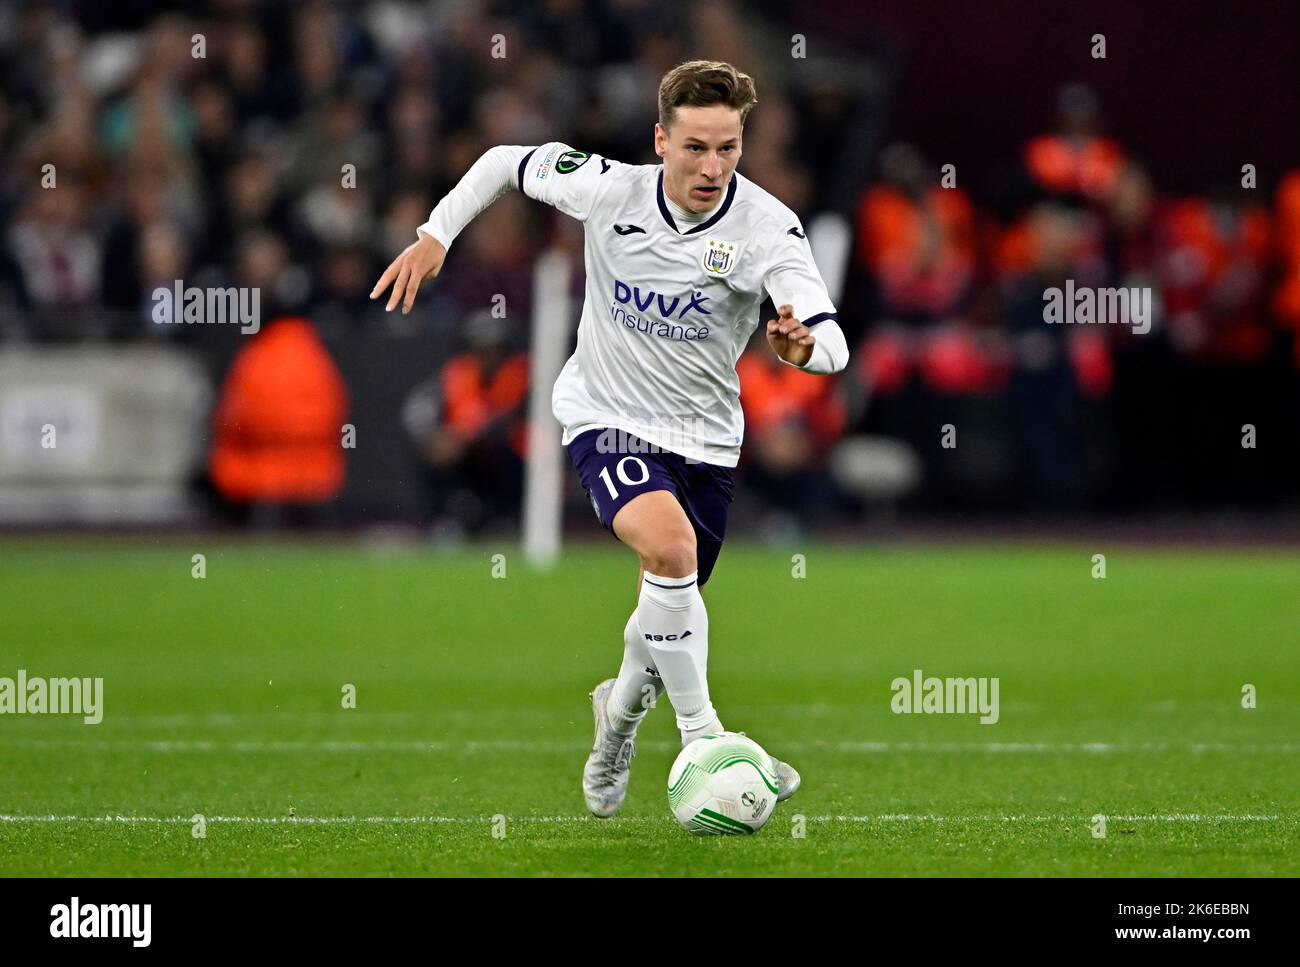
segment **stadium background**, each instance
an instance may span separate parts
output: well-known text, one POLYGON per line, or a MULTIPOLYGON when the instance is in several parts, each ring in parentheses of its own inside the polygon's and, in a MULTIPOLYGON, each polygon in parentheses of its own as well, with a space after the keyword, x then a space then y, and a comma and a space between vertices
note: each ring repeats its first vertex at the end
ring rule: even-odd
MULTIPOLYGON (((558 139, 629 162, 651 162, 655 83, 670 64, 704 53, 751 68, 762 100, 746 132, 742 170, 809 221, 826 214, 842 217, 853 235, 839 317, 853 349, 848 372, 818 381, 772 366, 760 338, 741 366, 748 430, 736 519, 777 538, 806 528, 938 519, 1294 511, 1297 489, 1288 454, 1297 431, 1300 301, 1300 186, 1296 38, 1283 3, 1230 12, 1213 5, 1096 6, 1084 14, 1013 2, 984 17, 957 5, 877 4, 869 16, 849 16, 836 5, 653 4, 649 3, 303 4, 216 2, 176 10, 152 3, 7 5, 0 18, 5 67, 0 75, 0 372, 9 378, 0 461, 0 517, 7 523, 417 524, 443 535, 512 531, 518 512, 533 264, 547 244, 580 252, 580 226, 511 192, 472 226, 408 319, 385 314, 366 298, 372 282, 441 196, 487 146, 558 139), (231 326, 157 325, 149 294, 180 279, 187 285, 258 287, 265 330, 280 316, 308 321, 270 347, 231 326), (1157 315, 1150 335, 1041 323, 1041 291, 1069 276, 1081 284, 1152 286, 1157 315), (46 420, 78 427, 60 455, 37 446, 46 420), (864 453, 840 445, 862 434, 891 445, 864 453), (939 188, 940 165, 954 165, 955 187, 939 188), (1093 58, 1093 34, 1107 35, 1107 57, 1093 58), (356 427, 354 447, 340 446, 340 424, 356 427), (1188 21, 1174 43, 1166 11, 1188 21), (57 189, 41 187, 45 164, 55 165, 57 189), (943 425, 958 429, 956 448, 943 448, 943 425), (193 34, 205 36, 205 57, 191 56, 193 34), (1242 447, 1245 423, 1256 428, 1256 448, 1242 447), (1255 188, 1243 187, 1243 164, 1255 165, 1255 188)), ((585 507, 569 475, 571 522, 585 507)))
POLYGON ((184 7, 129 1, 0 4, 0 674, 104 676, 103 723, 53 715, 0 716, 0 874, 429 874, 1296 875, 1300 870, 1300 666, 1296 647, 1297 329, 1300 319, 1300 49, 1293 3, 912 4, 599 2, 298 4, 221 1, 184 7), (711 688, 726 720, 800 768, 805 786, 759 837, 704 843, 683 835, 664 809, 663 781, 679 745, 666 707, 642 726, 630 797, 616 820, 586 816, 577 777, 590 743, 589 690, 615 668, 633 588, 629 554, 600 531, 569 470, 565 550, 549 573, 518 559, 521 360, 530 348, 534 262, 549 247, 580 253, 579 225, 510 193, 469 228, 410 315, 386 314, 365 298, 376 276, 486 146, 558 139, 629 162, 650 162, 654 88, 666 67, 693 56, 727 58, 756 76, 760 103, 747 126, 741 169, 812 223, 838 217, 851 241, 840 318, 852 348, 849 371, 829 380, 771 368, 764 344, 743 363, 748 430, 730 539, 709 588, 711 688), (1159 308, 1151 334, 1041 323, 1041 290, 1068 277, 1098 285, 1152 285, 1159 308), (990 727, 966 715, 893 715, 890 682, 915 671, 1002 679, 1001 718, 990 727), (155 324, 150 291, 177 281, 261 289, 262 327, 155 324), (950 163, 957 187, 935 187, 950 163))

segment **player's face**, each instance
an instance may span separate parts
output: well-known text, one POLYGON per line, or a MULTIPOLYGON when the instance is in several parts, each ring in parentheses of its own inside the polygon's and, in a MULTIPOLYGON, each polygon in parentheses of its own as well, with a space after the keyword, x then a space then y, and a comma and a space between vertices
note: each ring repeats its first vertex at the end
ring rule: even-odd
POLYGON ((695 213, 705 212, 716 206, 722 197, 741 155, 742 127, 739 110, 723 105, 686 106, 678 108, 670 129, 655 124, 655 152, 664 160, 664 187, 671 200, 681 207, 695 213))

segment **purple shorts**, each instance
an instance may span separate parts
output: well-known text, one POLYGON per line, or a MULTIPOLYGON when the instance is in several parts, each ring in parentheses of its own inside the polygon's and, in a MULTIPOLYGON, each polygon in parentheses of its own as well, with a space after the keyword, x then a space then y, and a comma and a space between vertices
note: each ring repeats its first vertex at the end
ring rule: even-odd
POLYGON ((656 490, 668 490, 677 498, 693 528, 697 539, 698 585, 706 584, 719 555, 725 536, 728 508, 733 499, 734 485, 732 468, 692 461, 678 454, 659 449, 638 437, 614 429, 592 429, 577 436, 566 448, 601 524, 613 534, 612 521, 622 507, 635 497, 656 490))

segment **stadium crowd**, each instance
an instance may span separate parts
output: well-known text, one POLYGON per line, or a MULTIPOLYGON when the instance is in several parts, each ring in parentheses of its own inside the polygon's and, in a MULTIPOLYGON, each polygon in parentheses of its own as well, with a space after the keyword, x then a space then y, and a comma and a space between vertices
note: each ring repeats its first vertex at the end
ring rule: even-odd
MULTIPOLYGON (((983 189, 945 182, 941 162, 910 143, 887 143, 863 171, 848 205, 828 192, 857 91, 824 75, 802 80, 782 24, 739 16, 739 4, 724 0, 667 8, 648 0, 552 0, 534 5, 459 3, 287 4, 213 0, 184 13, 132 17, 138 6, 6 5, 0 24, 0 344, 76 340, 169 341, 204 349, 204 327, 157 326, 151 294, 159 284, 259 288, 264 319, 289 318, 296 332, 273 367, 230 366, 216 414, 213 479, 233 500, 259 499, 221 444, 222 419, 257 420, 255 372, 272 381, 292 366, 313 367, 330 404, 309 409, 334 449, 345 390, 317 348, 335 336, 422 326, 444 334, 449 353, 428 363, 441 374, 424 390, 433 418, 411 434, 444 513, 455 513, 458 489, 493 490, 495 515, 517 508, 533 262, 547 244, 581 253, 581 226, 509 192, 472 225, 409 320, 387 315, 367 298, 373 280, 470 164, 489 146, 558 140, 631 163, 653 163, 651 115, 658 78, 675 63, 702 53, 756 73, 760 102, 746 129, 741 170, 808 221, 838 209, 854 233, 839 321, 853 343, 849 370, 836 380, 810 376, 776 364, 760 335, 739 364, 749 435, 740 473, 747 501, 776 522, 862 513, 864 498, 831 471, 835 449, 847 435, 883 435, 907 442, 926 468, 916 501, 929 508, 1063 511, 1282 499, 1290 493, 1282 472, 1241 481, 1220 445, 1269 411, 1295 423, 1300 316, 1300 169, 1247 190, 1238 176, 1195 197, 1164 196, 1082 85, 1060 91, 1057 128, 1004 147, 1015 174, 983 189), (1154 294, 1154 325, 1142 336, 1123 326, 1050 326, 1043 322, 1043 291, 1069 279, 1081 286, 1142 286, 1154 294), (505 322, 483 313, 504 295, 505 322), (956 427, 955 448, 939 428, 956 427)), ((337 467, 321 473, 309 499, 325 499, 339 484, 337 467)))

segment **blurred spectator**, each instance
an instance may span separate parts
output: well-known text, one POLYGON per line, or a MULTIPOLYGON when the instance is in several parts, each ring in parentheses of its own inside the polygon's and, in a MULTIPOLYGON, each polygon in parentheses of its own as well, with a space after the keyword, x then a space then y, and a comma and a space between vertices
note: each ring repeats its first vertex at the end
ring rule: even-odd
POLYGON ((302 265, 292 260, 289 247, 284 239, 268 230, 252 229, 240 236, 235 245, 234 283, 241 288, 258 290, 263 318, 272 318, 283 313, 300 309, 309 297, 309 277, 302 265))
POLYGON ((232 93, 236 114, 242 127, 250 128, 288 117, 292 111, 286 86, 273 77, 268 66, 268 35, 253 21, 237 20, 224 26, 221 35, 225 40, 218 49, 222 86, 232 93))
POLYGON ((524 338, 530 314, 533 279, 533 249, 529 244, 530 203, 517 193, 510 193, 501 197, 476 219, 456 242, 448 256, 448 269, 437 278, 435 291, 441 296, 452 300, 462 314, 491 307, 504 297, 504 308, 517 337, 524 338))
POLYGON ((220 496, 237 505, 272 504, 309 505, 331 500, 342 487, 344 475, 343 436, 349 398, 339 372, 308 320, 299 318, 279 318, 268 324, 239 352, 224 381, 213 419, 214 443, 210 458, 210 476, 220 496))
POLYGON ((311 316, 322 333, 327 337, 351 330, 363 330, 376 327, 384 322, 383 303, 369 299, 369 293, 374 284, 366 251, 362 247, 341 245, 327 249, 322 257, 319 272, 321 286, 312 305, 311 316))
POLYGON ((7 247, 18 269, 22 290, 38 311, 32 336, 65 337, 75 333, 81 321, 66 311, 90 307, 99 301, 101 289, 101 243, 89 224, 89 199, 84 186, 70 171, 60 178, 57 188, 37 190, 19 213, 8 234, 7 247))
POLYGON ((1124 155, 1118 144, 1099 134, 1099 107, 1095 93, 1083 84, 1070 84, 1061 90, 1057 100, 1058 131, 1031 139, 1024 148, 1024 161, 1030 177, 1045 191, 1055 196, 1077 196, 1090 201, 1105 201, 1111 197, 1124 164, 1124 155))
POLYGON ((1296 351, 1295 364, 1300 369, 1300 168, 1287 174, 1282 180, 1276 192, 1275 241, 1279 262, 1279 280, 1272 307, 1277 319, 1292 331, 1296 351))
POLYGON ((1189 198, 1171 204, 1160 225, 1162 258, 1159 269, 1171 340, 1178 351, 1191 355, 1238 361, 1258 361, 1269 350, 1270 334, 1266 316, 1265 292, 1271 244, 1268 210, 1261 205, 1246 205, 1226 196, 1213 201, 1207 198, 1189 198))
POLYGON ((140 236, 136 263, 139 267, 138 279, 140 296, 139 319, 139 331, 151 336, 181 334, 187 330, 184 326, 161 326, 154 324, 152 294, 158 286, 170 290, 178 279, 184 281, 188 262, 187 242, 182 232, 172 223, 159 221, 149 225, 140 236))
POLYGON ((863 194, 857 211, 858 252, 861 267, 875 277, 880 288, 880 313, 894 319, 941 320, 959 309, 972 284, 976 265, 974 208, 963 189, 940 186, 937 166, 927 163, 912 145, 896 144, 885 148, 881 158, 882 183, 863 194))
POLYGON ((275 169, 269 157, 263 152, 244 153, 226 173, 222 199, 213 207, 208 234, 204 246, 204 263, 227 264, 238 237, 248 229, 270 230, 286 238, 291 228, 290 204, 280 191, 275 169))
POLYGON ((752 121, 747 122, 743 140, 743 163, 748 176, 801 217, 809 215, 813 195, 812 176, 802 160, 803 154, 795 148, 799 132, 799 123, 790 102, 777 91, 763 98, 762 110, 755 113, 752 121))
POLYGON ((523 464, 527 448, 526 410, 529 370, 527 353, 509 351, 507 324, 486 310, 473 313, 463 324, 462 337, 467 349, 449 359, 434 382, 418 391, 407 406, 407 423, 428 469, 433 508, 437 517, 452 516, 471 531, 477 531, 496 520, 516 518, 522 497, 523 464))
POLYGON ((768 521, 768 528, 785 532, 796 526, 815 525, 835 508, 836 495, 824 461, 830 448, 846 427, 846 409, 835 381, 801 371, 782 362, 764 343, 742 354, 737 366, 746 425, 743 479, 778 516, 768 521))
POLYGON ((1092 256, 1093 233, 1091 220, 1086 214, 1055 202, 1036 205, 1029 218, 1032 264, 1027 272, 1014 274, 1005 281, 1005 319, 1014 350, 1014 362, 1006 392, 1013 444, 1021 471, 1015 475, 1031 508, 1076 510, 1087 495, 1089 480, 1083 445, 1083 402, 1089 394, 1101 395, 1109 389, 1107 364, 1097 356, 1097 341, 1103 339, 1092 327, 1044 324, 1044 292, 1050 288, 1062 288, 1071 278, 1078 287, 1104 284, 1099 263, 1092 256))
POLYGON ((1255 500, 1272 488, 1278 475, 1270 455, 1234 470, 1236 445, 1225 455, 1205 446, 1205 440, 1239 441, 1243 424, 1264 422, 1280 429, 1277 401, 1288 392, 1273 364, 1276 329, 1268 314, 1269 259, 1274 254, 1269 213, 1263 205, 1246 201, 1235 183, 1207 197, 1178 199, 1167 206, 1158 225, 1160 244, 1159 280, 1166 309, 1169 344, 1177 355, 1169 386, 1180 405, 1171 434, 1178 470, 1168 490, 1184 504, 1203 507, 1220 494, 1231 492, 1237 499, 1255 500))

